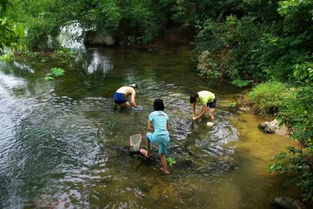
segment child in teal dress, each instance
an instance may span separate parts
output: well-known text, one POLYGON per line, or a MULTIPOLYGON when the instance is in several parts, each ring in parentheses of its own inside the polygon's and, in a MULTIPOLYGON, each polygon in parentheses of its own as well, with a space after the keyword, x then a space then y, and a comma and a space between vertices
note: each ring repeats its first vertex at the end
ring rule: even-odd
POLYGON ((148 122, 147 127, 148 131, 146 139, 147 151, 143 150, 140 151, 148 158, 151 156, 151 152, 150 147, 151 143, 157 143, 159 146, 159 153, 161 161, 162 166, 162 170, 165 174, 169 174, 169 171, 167 166, 166 155, 168 152, 170 139, 169 136, 169 132, 170 128, 169 119, 168 115, 163 111, 164 107, 163 100, 159 99, 155 99, 153 106, 154 112, 150 113, 148 122))

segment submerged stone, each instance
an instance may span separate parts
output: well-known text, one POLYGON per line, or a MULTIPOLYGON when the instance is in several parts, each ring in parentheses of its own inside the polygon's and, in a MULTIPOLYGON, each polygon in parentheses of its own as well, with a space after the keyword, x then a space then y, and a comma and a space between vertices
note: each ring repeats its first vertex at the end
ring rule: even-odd
POLYGON ((293 200, 292 198, 288 197, 276 197, 271 204, 272 208, 275 209, 306 209, 306 208, 304 204, 298 200, 293 200))

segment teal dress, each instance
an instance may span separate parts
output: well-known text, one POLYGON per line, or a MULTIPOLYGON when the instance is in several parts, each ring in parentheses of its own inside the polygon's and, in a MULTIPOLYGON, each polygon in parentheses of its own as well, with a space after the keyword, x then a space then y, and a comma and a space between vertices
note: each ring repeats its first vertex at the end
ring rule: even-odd
POLYGON ((157 143, 159 146, 159 154, 168 154, 170 138, 169 137, 169 133, 167 130, 167 123, 169 119, 168 115, 165 112, 161 111, 155 111, 149 114, 149 121, 152 123, 154 131, 153 133, 149 132, 147 135, 148 140, 153 143, 157 143))

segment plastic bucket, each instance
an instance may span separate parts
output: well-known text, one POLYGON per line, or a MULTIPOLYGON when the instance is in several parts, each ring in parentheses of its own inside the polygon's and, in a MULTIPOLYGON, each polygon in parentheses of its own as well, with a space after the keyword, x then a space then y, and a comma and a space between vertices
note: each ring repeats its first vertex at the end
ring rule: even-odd
POLYGON ((130 136, 130 146, 132 150, 132 151, 136 152, 139 151, 140 145, 142 138, 141 134, 138 134, 130 136))

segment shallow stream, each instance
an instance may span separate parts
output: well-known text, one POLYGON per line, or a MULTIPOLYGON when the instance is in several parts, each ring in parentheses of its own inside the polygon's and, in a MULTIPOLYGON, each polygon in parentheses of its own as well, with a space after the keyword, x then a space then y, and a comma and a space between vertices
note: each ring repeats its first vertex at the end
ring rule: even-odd
POLYGON ((65 75, 52 81, 44 81, 46 69, 36 70, 23 63, 0 63, 0 208, 169 208, 262 209, 270 207, 270 203, 274 197, 295 194, 282 186, 282 179, 267 172, 266 163, 275 153, 294 142, 281 136, 263 134, 256 128, 259 121, 255 116, 246 114, 235 114, 228 109, 228 104, 239 91, 230 84, 218 82, 207 83, 198 77, 191 65, 191 48, 184 46, 172 45, 162 49, 151 51, 118 48, 112 49, 95 48, 88 50, 76 59, 83 64, 81 68, 67 71, 65 75), (148 114, 152 111, 152 103, 155 98, 163 98, 172 128, 171 137, 171 157, 177 161, 170 169, 171 175, 161 175, 160 162, 156 152, 154 160, 148 161, 137 155, 131 156, 128 151, 129 136, 138 133, 145 133, 148 114), (211 128, 206 127, 206 119, 192 123, 189 99, 190 92, 207 89, 217 94, 216 124, 211 128), (140 86, 136 102, 143 107, 142 111, 123 110, 118 112, 114 109, 112 96, 117 87, 135 82, 140 86))

